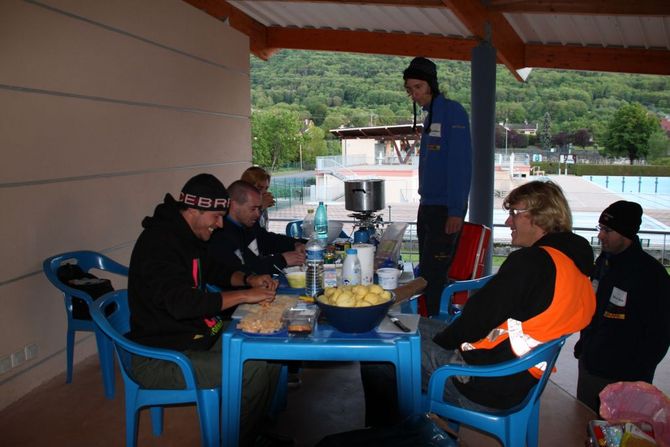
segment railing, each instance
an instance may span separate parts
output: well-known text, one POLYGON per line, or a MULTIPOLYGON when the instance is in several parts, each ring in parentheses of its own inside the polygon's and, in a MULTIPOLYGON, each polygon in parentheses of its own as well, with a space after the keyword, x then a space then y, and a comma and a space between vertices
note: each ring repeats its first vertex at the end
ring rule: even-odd
MULTIPOLYGON (((660 261, 666 267, 670 267, 670 260, 668 256, 670 231, 660 230, 640 230, 638 233, 643 249, 660 261)), ((418 262, 418 240, 416 230, 416 222, 407 222, 408 226, 405 233, 401 250, 403 261, 418 262)), ((511 240, 510 236, 496 237, 496 233, 500 234, 503 230, 509 235, 509 227, 499 224, 494 224, 492 233, 493 245, 493 255, 506 257, 513 249, 510 244, 511 240)), ((573 231, 590 241, 596 256, 600 253, 600 246, 596 230, 592 227, 575 227, 573 231)), ((271 218, 271 230, 283 234, 287 222, 293 219, 279 218, 271 218)), ((344 225, 343 229, 347 234, 351 235, 356 220, 340 220, 344 225)), ((393 222, 391 221, 383 221, 383 226, 393 222)))
POLYGON ((367 165, 367 155, 350 155, 348 156, 320 156, 316 158, 316 170, 332 171, 336 168, 340 170, 348 171, 352 177, 356 177, 356 173, 346 167, 348 166, 367 165))
POLYGON ((272 177, 270 188, 274 195, 276 203, 276 210, 285 209, 289 209, 296 205, 305 203, 305 196, 309 199, 310 186, 314 184, 313 178, 293 177, 272 177))

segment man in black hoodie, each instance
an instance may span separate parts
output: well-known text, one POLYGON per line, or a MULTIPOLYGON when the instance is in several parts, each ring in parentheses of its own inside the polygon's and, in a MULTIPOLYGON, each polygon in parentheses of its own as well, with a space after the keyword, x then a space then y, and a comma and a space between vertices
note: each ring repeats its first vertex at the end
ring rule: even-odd
MULTIPOLYGON (((449 327, 439 320, 422 318, 419 324, 422 342, 422 388, 426 390, 432 371, 447 363, 464 363, 474 365, 498 364, 521 356, 540 344, 580 330, 589 323, 595 308, 595 297, 588 277, 593 263, 593 252, 587 240, 573 233, 570 208, 560 188, 552 182, 532 181, 516 188, 504 199, 503 207, 510 212, 505 224, 511 228, 512 246, 522 247, 509 255, 495 276, 481 289, 470 297, 460 316, 449 327)), ((445 400, 476 410, 509 408, 521 402, 536 383, 541 371, 532 368, 519 374, 503 377, 472 377, 467 380, 448 380, 445 389, 445 400)), ((362 365, 362 376, 366 399, 366 419, 368 426, 394 423, 397 406, 394 370, 384 365, 362 365)))
POLYGON ((641 222, 643 211, 638 203, 626 201, 617 201, 605 209, 599 219, 598 236, 603 250, 596 263, 592 279, 597 299, 597 308, 592 321, 583 331, 574 349, 575 357, 579 359, 579 370, 577 398, 599 413, 599 393, 606 385, 621 381, 642 381, 652 383, 656 367, 665 355, 670 344, 670 277, 661 263, 643 250, 637 235, 641 222))
MULTIPOLYGON (((163 202, 157 206, 153 216, 145 218, 142 223, 144 229, 138 239, 132 252, 129 269, 128 291, 131 320, 130 338, 141 344, 181 351, 189 357, 193 365, 198 385, 204 388, 221 386, 221 345, 220 336, 227 323, 226 319, 238 304, 272 302, 277 284, 267 275, 249 275, 226 266, 206 261, 206 244, 214 230, 221 227, 228 208, 229 198, 224 185, 211 174, 201 174, 191 178, 184 186, 177 201, 168 193, 163 202), (223 288, 250 286, 245 290, 208 292, 205 284, 213 284, 223 288)), ((279 366, 256 361, 245 363, 241 415, 241 445, 252 445, 259 431, 259 427, 271 404, 279 374, 279 366)), ((133 371, 137 380, 146 388, 184 388, 184 382, 181 373, 172 363, 136 357, 133 360, 133 371)))

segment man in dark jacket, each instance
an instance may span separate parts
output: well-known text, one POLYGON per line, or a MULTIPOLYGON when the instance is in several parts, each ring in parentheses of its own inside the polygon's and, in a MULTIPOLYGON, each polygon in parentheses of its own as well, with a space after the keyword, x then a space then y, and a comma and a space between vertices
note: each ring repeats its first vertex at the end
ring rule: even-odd
MULTIPOLYGON (((503 206, 510 212, 506 222, 512 233, 512 245, 522 247, 509 255, 495 276, 480 290, 470 297, 459 318, 449 326, 438 320, 422 318, 419 324, 422 342, 422 387, 426 389, 432 372, 446 363, 465 363, 475 365, 495 364, 517 358, 543 343, 580 330, 588 324, 595 308, 595 297, 588 278, 593 262, 593 252, 587 240, 572 233, 571 212, 562 191, 552 182, 532 181, 516 188, 506 197, 503 206)), ((532 369, 512 376, 490 378, 473 377, 468 380, 449 380, 445 389, 445 399, 466 408, 476 409, 509 408, 521 402, 536 383, 541 372, 532 369)), ((377 364, 362 366, 362 375, 366 399, 366 420, 369 426, 393 423, 397 400, 394 392, 395 374, 391 368, 377 364)))
POLYGON ((417 105, 427 112, 420 143, 419 172, 419 187, 420 203, 417 214, 417 232, 419 247, 419 273, 428 283, 424 292, 427 314, 438 315, 441 292, 448 280, 448 275, 467 210, 471 179, 472 150, 469 117, 463 106, 440 91, 435 63, 423 57, 415 57, 404 71, 403 76, 406 92, 413 102, 415 125, 417 105))
POLYGON ((254 186, 246 182, 239 180, 230 185, 228 190, 231 197, 230 212, 226 218, 223 228, 214 232, 209 248, 209 253, 212 258, 218 261, 245 271, 260 274, 272 274, 288 266, 302 265, 305 261, 305 242, 287 236, 267 231, 258 224, 261 207, 261 194, 254 186))
MULTIPOLYGON (((228 208, 228 194, 222 183, 212 175, 200 174, 190 179, 184 186, 178 200, 167 194, 163 203, 157 206, 153 216, 145 218, 142 223, 144 229, 133 249, 129 268, 128 291, 131 320, 130 338, 141 344, 181 351, 189 357, 193 365, 198 385, 204 388, 221 386, 221 334, 228 322, 223 319, 240 303, 271 302, 274 298, 277 285, 269 276, 249 275, 230 267, 205 261, 207 242, 215 229, 220 228, 228 208), (248 289, 216 293, 208 292, 204 286, 208 283, 224 288, 252 286, 248 289)), ((244 368, 241 439, 241 445, 252 445, 258 433, 262 419, 267 414, 277 383, 280 367, 264 362, 246 362, 244 368)), ((133 371, 137 380, 146 388, 184 388, 183 374, 171 363, 159 360, 133 357, 133 371)))
POLYGON ((621 381, 641 381, 652 383, 656 367, 665 355, 670 344, 670 277, 663 266, 654 258, 642 249, 637 233, 640 227, 643 210, 638 203, 626 201, 617 201, 604 210, 599 219, 599 237, 603 253, 597 258, 592 280, 597 299, 597 309, 592 321, 582 332, 574 352, 579 361, 579 370, 577 398, 599 413, 599 393, 606 385, 621 381))

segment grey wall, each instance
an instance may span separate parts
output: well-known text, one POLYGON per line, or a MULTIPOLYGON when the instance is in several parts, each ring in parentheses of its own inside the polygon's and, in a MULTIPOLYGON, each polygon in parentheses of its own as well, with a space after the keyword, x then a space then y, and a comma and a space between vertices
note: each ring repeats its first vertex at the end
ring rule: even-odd
MULTIPOLYGON (((200 172, 212 172, 229 185, 248 165, 251 158, 250 129, 249 42, 243 35, 180 0, 52 0, 36 1, 0 0, 0 200, 2 211, 0 223, 0 361, 30 344, 38 345, 38 356, 0 375, 0 409, 65 369, 65 338, 66 320, 62 297, 47 281, 41 272, 42 259, 61 252, 80 249, 99 250, 125 264, 140 229, 140 222, 168 192, 175 194, 189 177, 200 172)), ((97 352, 92 334, 78 335, 75 362, 97 352)), ((124 279, 114 279, 117 287, 125 286, 124 279)))

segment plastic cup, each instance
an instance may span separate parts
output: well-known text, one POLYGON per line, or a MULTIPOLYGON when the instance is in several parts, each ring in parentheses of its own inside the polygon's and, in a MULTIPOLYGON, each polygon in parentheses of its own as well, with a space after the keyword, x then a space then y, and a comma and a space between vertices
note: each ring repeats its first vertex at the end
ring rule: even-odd
POLYGON ((377 270, 378 283, 383 289, 388 290, 392 290, 397 288, 398 282, 398 278, 401 272, 397 269, 393 268, 381 268, 377 270))

